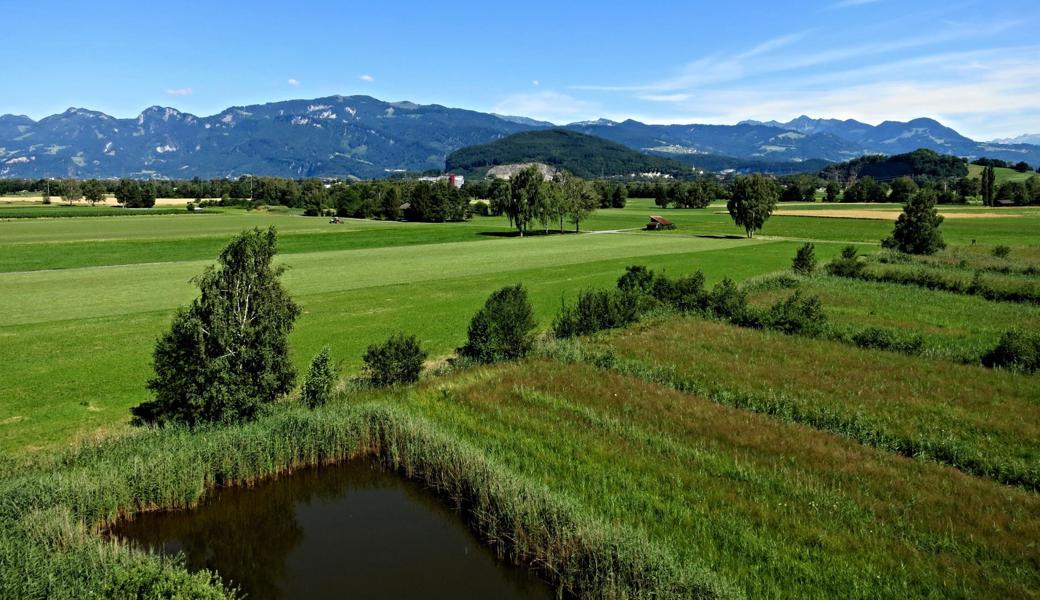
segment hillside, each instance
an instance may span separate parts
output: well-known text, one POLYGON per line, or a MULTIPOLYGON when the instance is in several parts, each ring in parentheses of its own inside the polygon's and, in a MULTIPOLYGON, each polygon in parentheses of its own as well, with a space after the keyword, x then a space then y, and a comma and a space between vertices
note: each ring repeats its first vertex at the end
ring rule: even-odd
MULTIPOLYGON (((1011 168, 999 167, 994 167, 995 183, 999 185, 1006 182, 1024 182, 1038 173, 1034 171, 1019 172, 1011 168)), ((968 176, 981 179, 984 167, 972 164, 968 166, 969 172, 968 176)))
POLYGON ((638 173, 657 172, 673 174, 689 173, 690 167, 671 159, 643 154, 620 144, 594 136, 563 129, 552 129, 518 133, 490 143, 464 148, 448 156, 445 167, 449 171, 485 175, 489 167, 517 163, 539 162, 568 171, 580 177, 588 178, 622 176, 638 173))
POLYGON ((821 178, 845 181, 855 177, 869 176, 882 181, 892 180, 901 176, 942 178, 963 177, 968 175, 968 165, 965 160, 954 156, 944 155, 924 148, 912 152, 890 156, 875 155, 862 157, 827 167, 820 172, 821 178))

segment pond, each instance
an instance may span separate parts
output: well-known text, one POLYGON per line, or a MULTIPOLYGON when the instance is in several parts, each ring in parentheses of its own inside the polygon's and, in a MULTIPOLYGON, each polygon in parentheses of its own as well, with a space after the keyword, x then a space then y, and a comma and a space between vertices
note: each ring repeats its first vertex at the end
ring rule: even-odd
POLYGON ((216 490, 195 510, 144 513, 115 526, 110 533, 157 552, 169 554, 185 553, 188 569, 212 569, 250 598, 554 598, 553 590, 533 573, 497 559, 492 551, 477 538, 458 515, 423 486, 386 471, 372 461, 355 461, 331 467, 306 469, 250 487, 235 487, 216 490))

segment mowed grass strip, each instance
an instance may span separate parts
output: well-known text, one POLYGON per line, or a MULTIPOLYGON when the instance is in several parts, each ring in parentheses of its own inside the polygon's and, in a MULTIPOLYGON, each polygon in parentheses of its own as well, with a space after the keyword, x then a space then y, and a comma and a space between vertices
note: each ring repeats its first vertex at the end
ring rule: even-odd
POLYGON ((441 426, 518 475, 573 498, 606 521, 646 532, 648 538, 669 545, 686 563, 703 564, 743 589, 747 597, 852 598, 962 597, 1032 597, 1040 585, 1040 561, 1035 547, 1040 539, 1040 496, 927 461, 918 461, 867 447, 830 433, 738 409, 591 366, 532 361, 469 371, 423 383, 421 391, 397 402, 441 426))
MULTIPOLYGON (((358 371, 365 348, 399 330, 416 334, 434 357, 446 355, 464 342, 469 319, 493 290, 522 281, 528 288, 540 324, 548 326, 564 298, 572 300, 580 289, 613 286, 625 267, 637 262, 673 276, 703 268, 711 282, 728 276, 740 279, 773 271, 786 265, 798 246, 793 243, 748 243, 743 240, 696 240, 665 246, 655 254, 632 256, 645 248, 636 236, 605 235, 534 238, 500 247, 497 240, 486 243, 460 243, 418 272, 410 260, 423 260, 424 247, 381 249, 386 258, 377 264, 347 252, 325 254, 305 270, 289 256, 283 257, 291 267, 284 279, 304 312, 290 338, 294 361, 302 374, 314 353, 327 344, 344 375, 358 371), (539 263, 528 262, 528 245, 565 244, 565 251, 543 255, 539 263), (604 253, 599 250, 627 240, 629 252, 604 253), (414 273, 415 280, 399 275, 403 269, 414 273)), ((129 408, 149 398, 145 385, 151 374, 151 356, 155 339, 168 327, 175 307, 189 303, 196 293, 188 281, 208 263, 146 265, 0 275, 0 295, 8 306, 15 306, 9 281, 25 277, 19 309, 0 318, 0 398, 0 449, 18 452, 66 443, 83 434, 127 428, 129 408)))
POLYGON ((619 368, 708 396, 716 401, 828 430, 878 448, 949 464, 970 473, 1040 491, 1040 378, 939 360, 861 349, 837 342, 795 337, 693 318, 671 318, 613 333, 594 341, 592 347, 617 353, 619 368))
MULTIPOLYGON (((820 274, 799 280, 797 289, 820 298, 831 330, 848 338, 866 328, 874 327, 911 332, 922 336, 924 342, 923 355, 960 361, 978 363, 983 355, 997 344, 1002 334, 1010 328, 1040 329, 1040 307, 1027 304, 989 301, 979 297, 894 284, 847 279, 820 274)), ((752 292, 748 300, 757 307, 765 308, 790 296, 794 289, 760 289, 752 292)))

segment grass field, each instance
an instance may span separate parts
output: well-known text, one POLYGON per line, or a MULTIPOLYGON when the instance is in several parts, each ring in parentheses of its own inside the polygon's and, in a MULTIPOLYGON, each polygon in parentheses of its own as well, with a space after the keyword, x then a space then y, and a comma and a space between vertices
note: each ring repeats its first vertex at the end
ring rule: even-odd
MULTIPOLYGON (((291 339, 296 361, 301 368, 320 347, 328 344, 347 371, 355 369, 366 346, 397 330, 415 332, 435 356, 449 352, 463 341, 467 320, 493 288, 521 281, 529 287, 538 315, 546 324, 563 297, 583 287, 610 285, 625 267, 637 261, 674 274, 703 268, 714 280, 726 276, 741 278, 782 268, 794 251, 796 243, 633 234, 498 237, 507 230, 502 219, 479 219, 468 223, 437 226, 358 221, 336 226, 317 218, 235 211, 227 214, 5 222, 0 280, 6 310, 0 324, 0 358, 7 366, 0 377, 0 395, 7 399, 0 411, 0 447, 11 450, 45 446, 102 428, 124 428, 129 407, 145 399, 151 346, 176 309, 195 295, 189 280, 202 271, 229 236, 245 227, 275 225, 281 233, 286 284, 305 310, 291 339)), ((589 226, 612 228, 640 224, 646 213, 607 210, 589 226)))
MULTIPOLYGON (((488 217, 451 225, 348 220, 340 225, 279 210, 0 220, 0 510, 0 597, 138 596, 159 589, 179 589, 198 597, 223 595, 208 574, 187 574, 178 564, 106 542, 96 534, 107 522, 142 509, 190 507, 217 483, 246 483, 299 467, 371 454, 443 494, 501 555, 538 567, 549 580, 574 594, 609 597, 803 597, 808 598, 1035 597, 1040 584, 1040 377, 970 365, 1010 327, 1040 328, 1040 307, 902 285, 816 275, 796 278, 798 289, 821 298, 832 332, 876 326, 923 335, 924 354, 911 356, 668 313, 575 342, 541 341, 539 358, 430 374, 415 387, 345 392, 324 409, 309 412, 287 397, 257 422, 190 431, 131 428, 128 408, 146 399, 152 346, 177 309, 196 295, 191 283, 231 236, 248 227, 277 227, 284 284, 304 311, 289 339, 293 360, 301 370, 320 347, 329 345, 343 376, 356 375, 364 348, 398 331, 416 334, 437 365, 464 341, 469 319, 494 289, 520 281, 528 288, 540 328, 546 328, 561 304, 585 288, 611 288, 628 265, 641 264, 672 276, 702 270, 710 285, 726 276, 739 281, 788 270, 797 247, 811 240, 822 263, 852 242, 868 255, 891 230, 890 221, 812 216, 819 205, 789 205, 807 215, 772 217, 755 240, 747 240, 718 203, 704 210, 663 210, 636 198, 624 209, 599 210, 578 233, 514 237, 504 219, 488 217), (672 232, 639 232, 649 214, 663 214, 679 226, 672 232)), ((948 219, 942 229, 953 247, 937 256, 894 266, 931 270, 1010 285, 1037 282, 1039 209, 1017 208, 1020 217, 948 219), (996 244, 1012 245, 1009 259, 991 255, 996 244)), ((750 287, 752 306, 766 306, 793 292, 760 279, 750 287)), ((827 205, 832 211, 893 211, 892 205, 827 205)), ((957 212, 986 214, 993 209, 949 207, 957 212)))
MULTIPOLYGON (((1018 181, 1023 182, 1032 176, 1037 174, 1035 170, 1027 171, 1023 173, 1010 168, 995 167, 994 172, 996 179, 996 186, 1005 182, 1012 181, 1018 181)), ((968 164, 969 173, 969 177, 977 178, 981 178, 984 167, 978 165, 968 164)))

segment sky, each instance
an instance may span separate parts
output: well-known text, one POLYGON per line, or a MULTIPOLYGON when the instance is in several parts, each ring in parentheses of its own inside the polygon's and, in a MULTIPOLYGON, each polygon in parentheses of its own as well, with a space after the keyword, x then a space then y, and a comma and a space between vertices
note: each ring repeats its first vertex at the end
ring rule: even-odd
POLYGON ((735 123, 745 119, 785 121, 800 115, 878 122, 931 116, 973 138, 986 140, 1040 132, 1040 12, 1036 0, 835 0, 780 2, 528 1, 506 4, 482 2, 191 1, 167 2, 0 0, 0 35, 5 53, 0 78, 0 113, 24 114, 37 119, 75 106, 132 118, 151 105, 170 106, 205 117, 231 106, 341 94, 367 94, 387 101, 405 100, 537 118, 560 123, 601 118, 659 123, 735 123))

